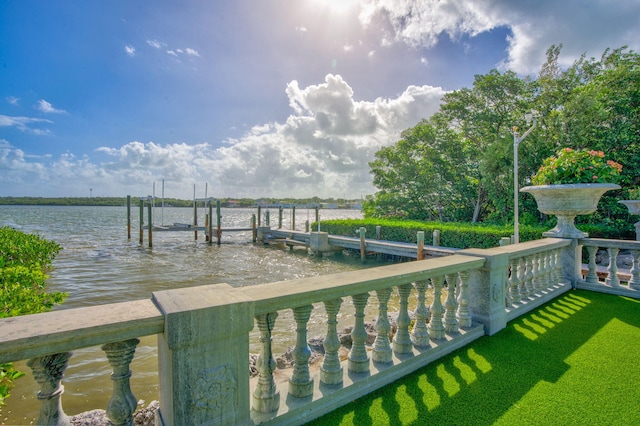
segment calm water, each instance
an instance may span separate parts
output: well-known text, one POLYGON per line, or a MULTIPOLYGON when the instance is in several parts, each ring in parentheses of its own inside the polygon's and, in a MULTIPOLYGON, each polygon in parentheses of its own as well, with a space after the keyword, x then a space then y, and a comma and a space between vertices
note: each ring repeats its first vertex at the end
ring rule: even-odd
MULTIPOLYGON (((47 283, 50 290, 67 292, 69 296, 58 309, 62 309, 148 298, 157 290, 217 283, 227 283, 233 286, 243 286, 339 272, 381 265, 374 261, 362 266, 360 259, 347 256, 318 258, 298 249, 293 252, 251 243, 251 232, 222 234, 222 244, 209 246, 200 232, 196 242, 192 232, 154 232, 152 249, 148 248, 146 239, 141 247, 138 242, 138 210, 132 209, 132 240, 126 240, 126 207, 58 207, 0 206, 0 226, 9 226, 56 241, 63 249, 56 258, 47 283)), ((65 391, 62 402, 66 412, 71 415, 90 409, 104 408, 111 393, 110 368, 102 351, 98 348, 75 350, 64 379, 65 391)), ((156 336, 141 338, 132 367, 132 386, 134 395, 145 404, 158 398, 156 336)), ((0 409, 0 424, 35 424, 39 405, 35 396, 39 389, 29 372, 25 378, 20 379, 6 407, 0 409)), ((193 208, 155 208, 154 224, 192 223, 193 208)), ((249 227, 251 215, 257 213, 257 209, 222 209, 222 227, 249 227)), ((295 328, 289 314, 282 313, 275 326, 284 331, 274 337, 276 354, 294 344, 287 331, 295 328)), ((344 218, 361 218, 358 210, 320 210, 321 219, 344 218)), ((296 209, 296 228, 303 231, 305 220, 315 220, 315 211, 296 209)), ((291 210, 285 210, 283 228, 291 227, 291 210)), ((253 331, 251 351, 258 353, 257 332, 253 331)), ((310 324, 310 337, 321 331, 320 324, 310 324)), ((277 224, 277 210, 271 210, 271 225, 277 224)), ((198 223, 203 225, 205 212, 202 208, 198 214, 198 223)), ((24 371, 31 371, 22 362, 17 366, 24 371)), ((341 315, 349 315, 348 308, 341 315)))

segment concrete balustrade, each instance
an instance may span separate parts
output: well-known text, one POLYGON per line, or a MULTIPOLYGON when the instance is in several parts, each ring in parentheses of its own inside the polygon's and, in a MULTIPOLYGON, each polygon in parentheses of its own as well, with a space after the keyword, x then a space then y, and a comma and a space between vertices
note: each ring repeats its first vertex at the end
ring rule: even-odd
POLYGON ((607 239, 585 238, 578 240, 578 248, 582 255, 583 247, 586 263, 583 262, 576 285, 578 288, 601 292, 626 295, 637 298, 640 293, 640 241, 624 241, 607 239), (631 261, 631 268, 619 268, 618 264, 620 260, 622 252, 627 259, 631 261), (608 258, 607 266, 597 264, 596 258, 599 251, 608 258))
MULTIPOLYGON (((160 401, 158 420, 164 425, 203 424, 219 425, 300 424, 324 414, 412 372, 482 336, 495 334, 511 320, 585 281, 574 273, 580 267, 571 262, 583 245, 603 247, 601 241, 556 239, 551 238, 486 250, 463 250, 454 255, 351 272, 236 288, 219 284, 154 292, 152 299, 0 319, 0 363, 27 359, 41 388, 41 424, 69 424, 63 409, 63 375, 74 349, 101 344, 113 369, 113 393, 106 411, 113 424, 130 424, 135 401, 128 382, 136 377, 129 367, 140 336, 158 334, 160 401), (277 380, 271 334, 279 329, 278 316, 293 312, 295 331, 290 329, 294 363, 287 381, 277 380), (311 317, 326 325, 324 342, 325 356, 316 374, 311 367, 307 333, 311 317), (352 344, 347 359, 340 361, 337 317, 347 301, 353 303, 352 344), (260 355, 257 362, 258 378, 251 389, 248 367, 250 330, 259 330, 260 355), (375 341, 367 348, 366 310, 375 310, 375 341), (388 314, 397 315, 397 330, 391 342, 388 314), (409 306, 415 306, 414 327, 410 330, 409 306), (388 302, 393 297, 398 299, 397 310, 388 302)), ((628 249, 625 242, 605 242, 615 248, 628 249)), ((616 290, 627 286, 597 283, 616 290)), ((637 252, 634 259, 637 278, 637 252)))

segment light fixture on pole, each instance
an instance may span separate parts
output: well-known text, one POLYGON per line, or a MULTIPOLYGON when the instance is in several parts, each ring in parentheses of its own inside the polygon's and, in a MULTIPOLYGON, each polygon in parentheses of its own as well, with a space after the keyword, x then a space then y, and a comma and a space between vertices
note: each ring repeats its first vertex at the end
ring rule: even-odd
POLYGON ((525 114, 525 119, 528 126, 533 121, 533 125, 520 136, 519 137, 517 125, 513 127, 514 142, 514 230, 513 243, 515 244, 519 243, 519 202, 518 193, 519 189, 518 178, 518 149, 519 145, 530 133, 536 126, 538 115, 537 111, 531 109, 531 112, 525 114))

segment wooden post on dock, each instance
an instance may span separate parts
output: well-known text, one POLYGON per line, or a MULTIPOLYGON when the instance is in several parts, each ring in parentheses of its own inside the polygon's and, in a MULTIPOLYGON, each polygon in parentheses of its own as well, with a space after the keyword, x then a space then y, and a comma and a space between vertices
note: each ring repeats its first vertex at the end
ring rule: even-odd
POLYGON ((433 233, 433 244, 431 245, 438 247, 436 246, 440 246, 440 230, 434 230, 433 233))
POLYGON ((366 228, 364 227, 360 227, 359 231, 360 239, 360 245, 361 261, 365 262, 366 256, 366 246, 365 242, 366 228))
POLYGON ((417 234, 417 260, 423 260, 424 258, 424 241, 425 235, 424 231, 418 231, 417 234))
POLYGON ((279 208, 278 229, 282 229, 283 215, 283 208, 281 205, 279 208))
POLYGON ((194 240, 198 241, 197 240, 198 238, 197 223, 198 225, 197 212, 197 203, 195 200, 195 196, 194 199, 194 215, 193 224, 196 229, 194 232, 194 240))
POLYGON ((296 208, 294 205, 292 208, 292 225, 291 229, 294 230, 295 230, 295 220, 296 208))
POLYGON ((221 224, 221 202, 219 198, 216 203, 216 207, 217 227, 217 244, 220 245, 221 243, 221 235, 222 231, 221 224))
POLYGON ((212 224, 213 219, 212 218, 212 204, 211 200, 206 201, 208 208, 208 217, 206 226, 207 228, 208 238, 207 242, 208 241, 209 245, 212 245, 213 240, 213 236, 212 231, 213 231, 212 224))
POLYGON ((148 209, 148 234, 149 246, 151 249, 152 245, 152 230, 153 226, 152 215, 152 204, 150 199, 149 198, 148 209))
POLYGON ((257 227, 256 216, 257 215, 253 214, 251 219, 252 233, 252 240, 254 244, 257 240, 257 227))
POLYGON ((131 196, 127 194, 127 239, 130 240, 131 238, 131 196))
POLYGON ((270 212, 267 208, 267 210, 265 214, 265 226, 269 227, 270 225, 270 212))
POLYGON ((261 226, 262 222, 261 211, 261 206, 258 206, 257 219, 257 226, 261 226))
MULTIPOLYGON (((315 220, 318 224, 319 227, 320 216, 319 215, 319 207, 315 207, 315 220)), ((319 232, 319 229, 318 230, 319 232)))
POLYGON ((381 228, 383 227, 379 226, 376 226, 376 238, 377 240, 381 240, 381 228))
POLYGON ((144 216, 144 202, 142 198, 140 198, 139 201, 139 244, 142 245, 143 243, 143 236, 144 216))

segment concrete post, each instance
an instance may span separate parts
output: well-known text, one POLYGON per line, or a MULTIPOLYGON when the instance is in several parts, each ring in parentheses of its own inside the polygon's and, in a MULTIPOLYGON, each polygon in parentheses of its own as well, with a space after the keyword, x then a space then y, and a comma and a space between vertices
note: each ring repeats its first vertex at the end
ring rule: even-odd
POLYGON ((334 251, 332 246, 328 242, 328 232, 310 232, 310 248, 314 254, 318 255, 322 255, 322 253, 326 252, 330 252, 334 251))
POLYGON ((257 229, 257 240, 263 243, 266 243, 265 239, 265 235, 269 234, 271 232, 271 228, 268 226, 258 226, 257 229))
POLYGON ((158 347, 160 386, 160 402, 159 417, 162 425, 206 424, 211 425, 244 425, 253 424, 250 419, 249 372, 247 366, 249 347, 248 333, 254 326, 254 305, 251 299, 226 284, 212 285, 153 292, 153 300, 165 317, 164 333, 158 336, 158 347))
POLYGON ((469 308, 473 320, 484 324, 486 335, 492 335, 506 327, 507 317, 505 306, 505 292, 509 262, 509 253, 491 253, 492 249, 485 250, 481 249, 468 249, 459 251, 458 254, 482 257, 486 259, 484 267, 470 272, 468 285, 469 301, 469 308))

